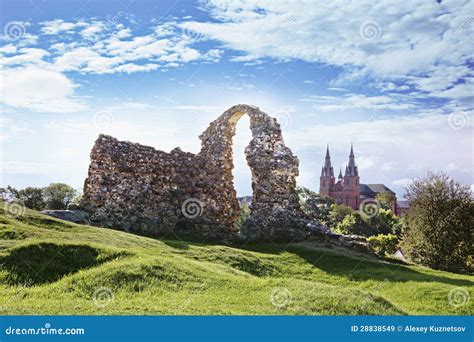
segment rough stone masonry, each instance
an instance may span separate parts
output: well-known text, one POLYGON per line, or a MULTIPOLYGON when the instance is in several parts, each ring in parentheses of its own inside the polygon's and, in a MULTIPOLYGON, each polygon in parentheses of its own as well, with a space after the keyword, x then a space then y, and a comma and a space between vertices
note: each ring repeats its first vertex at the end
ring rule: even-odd
POLYGON ((308 225, 309 221, 301 210, 295 189, 299 160, 284 143, 280 127, 276 120, 253 106, 240 104, 230 108, 211 124, 200 136, 202 147, 198 154, 188 153, 176 148, 169 153, 157 150, 151 147, 118 140, 110 136, 100 135, 91 151, 91 162, 84 186, 84 194, 81 207, 89 213, 93 224, 149 235, 189 236, 204 239, 224 241, 239 238, 254 240, 302 240, 309 234, 308 225), (252 174, 253 198, 250 217, 239 232, 235 225, 239 212, 239 206, 233 184, 233 166, 232 141, 238 120, 245 114, 249 115, 252 139, 244 151, 252 174))

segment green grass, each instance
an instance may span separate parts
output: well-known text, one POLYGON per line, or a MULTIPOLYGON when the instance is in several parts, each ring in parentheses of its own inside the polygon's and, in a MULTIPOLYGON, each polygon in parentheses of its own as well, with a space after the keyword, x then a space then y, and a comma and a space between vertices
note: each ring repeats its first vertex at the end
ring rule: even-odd
POLYGON ((472 293, 474 277, 432 270, 422 267, 378 260, 339 248, 314 243, 229 246, 147 238, 113 230, 69 223, 28 210, 25 215, 13 217, 0 207, 0 314, 256 314, 322 315, 425 314, 473 314, 473 299, 460 306, 449 305, 448 295, 451 290, 460 288, 472 293), (286 305, 272 305, 272 293, 275 301, 286 305))

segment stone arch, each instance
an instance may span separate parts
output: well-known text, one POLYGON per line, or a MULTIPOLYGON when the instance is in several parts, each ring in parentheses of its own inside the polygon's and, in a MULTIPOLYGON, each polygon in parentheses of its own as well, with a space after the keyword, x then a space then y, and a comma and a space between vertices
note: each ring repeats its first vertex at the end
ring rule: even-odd
POLYGON ((188 153, 176 148, 168 153, 143 145, 118 140, 110 136, 100 135, 92 150, 88 176, 84 184, 84 194, 81 207, 90 214, 91 224, 121 229, 151 235, 164 235, 170 233, 222 241, 237 238, 239 233, 235 224, 240 210, 233 183, 233 158, 232 141, 238 120, 245 114, 249 116, 252 139, 245 150, 246 158, 252 174, 253 199, 250 216, 240 233, 244 239, 294 240, 306 237, 309 232, 307 225, 309 221, 301 210, 295 189, 298 172, 298 159, 284 143, 280 127, 276 120, 256 107, 247 105, 236 105, 227 110, 200 135, 201 149, 198 154, 188 153))
POLYGON ((202 144, 201 152, 196 156, 202 172, 201 182, 197 183, 197 188, 207 186, 205 193, 213 194, 206 202, 206 209, 208 218, 215 219, 218 224, 231 229, 228 233, 236 233, 235 223, 239 212, 239 207, 233 183, 233 156, 232 145, 238 120, 245 114, 250 117, 250 128, 252 135, 252 139, 245 150, 246 159, 252 174, 252 183, 253 197, 250 217, 242 229, 241 234, 244 238, 254 239, 271 238, 294 238, 301 237, 306 233, 305 220, 300 208, 297 194, 295 189, 299 163, 298 159, 284 143, 280 126, 276 119, 261 111, 256 107, 248 105, 235 105, 225 112, 208 127, 200 137, 202 144))

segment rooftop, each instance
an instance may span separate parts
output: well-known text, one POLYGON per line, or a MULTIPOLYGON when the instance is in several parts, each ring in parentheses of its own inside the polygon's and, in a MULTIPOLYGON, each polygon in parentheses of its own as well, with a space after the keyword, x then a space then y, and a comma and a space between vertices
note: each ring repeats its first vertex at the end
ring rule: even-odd
POLYGON ((385 192, 389 192, 394 194, 396 193, 383 184, 360 184, 360 192, 362 195, 365 194, 376 194, 385 192))

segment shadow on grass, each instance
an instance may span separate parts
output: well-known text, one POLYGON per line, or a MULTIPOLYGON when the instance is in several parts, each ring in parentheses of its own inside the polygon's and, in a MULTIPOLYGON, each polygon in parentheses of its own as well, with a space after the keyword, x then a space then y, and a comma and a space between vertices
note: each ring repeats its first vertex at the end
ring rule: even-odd
POLYGON ((469 280, 461 279, 454 279, 446 277, 422 273, 414 270, 402 264, 395 264, 361 258, 352 258, 336 252, 316 250, 298 246, 291 245, 269 245, 249 244, 241 247, 235 247, 257 252, 271 254, 279 254, 286 252, 296 255, 305 260, 316 268, 332 275, 345 277, 351 280, 357 281, 374 280, 379 281, 402 282, 412 281, 425 282, 438 282, 458 286, 474 286, 474 282, 469 280))
POLYGON ((3 256, 0 260, 0 266, 7 271, 6 280, 9 284, 30 286, 54 282, 66 275, 77 272, 82 269, 93 267, 125 254, 127 253, 115 253, 99 249, 86 245, 63 245, 46 242, 41 242, 22 246, 15 248, 7 255, 3 256))
POLYGON ((180 241, 170 240, 159 240, 161 241, 168 246, 176 249, 187 250, 191 247, 189 247, 189 242, 180 241))

